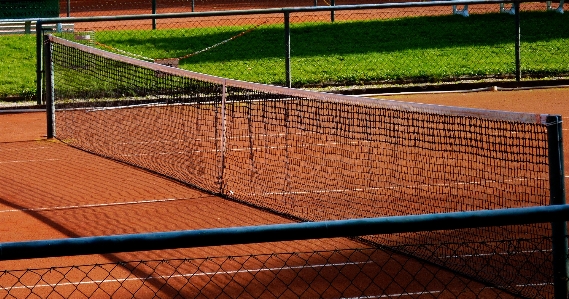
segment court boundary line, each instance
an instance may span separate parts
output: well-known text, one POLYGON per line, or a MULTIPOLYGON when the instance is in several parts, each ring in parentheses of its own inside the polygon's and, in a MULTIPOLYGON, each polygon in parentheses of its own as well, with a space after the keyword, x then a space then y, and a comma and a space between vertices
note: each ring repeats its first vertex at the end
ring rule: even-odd
MULTIPOLYGON (((93 284, 100 285, 106 283, 119 283, 121 286, 124 282, 135 281, 141 281, 143 282, 151 280, 167 280, 173 278, 179 278, 207 276, 224 275, 233 275, 243 273, 255 273, 280 271, 282 270, 286 271, 300 269, 307 269, 320 268, 368 264, 375 263, 373 260, 369 261, 324 264, 276 267, 249 269, 244 269, 225 271, 214 271, 188 273, 162 276, 162 275, 142 277, 136 277, 108 279, 84 281, 59 283, 51 284, 47 283, 43 284, 25 285, 6 287, 1 287, 0 290, 5 291, 9 293, 13 290, 21 290, 19 289, 31 290, 39 288, 55 288, 60 287, 88 285, 93 284)), ((343 299, 357 299, 401 297, 408 296, 412 296, 424 294, 440 294, 447 289, 441 290, 427 290, 415 292, 410 292, 396 293, 377 295, 366 295, 355 297, 339 297, 343 299)), ((549 282, 519 284, 515 287, 547 286, 553 284, 549 282)), ((499 288, 483 285, 481 289, 499 289, 499 288)), ((82 266, 61 267, 64 268, 79 268, 82 266)), ((55 271, 55 268, 50 269, 55 271)))
POLYGON ((428 187, 447 187, 465 185, 482 185, 482 181, 487 182, 500 184, 506 182, 524 181, 535 180, 549 180, 546 178, 541 178, 523 178, 508 180, 501 182, 493 180, 488 180, 465 182, 459 182, 439 184, 421 184, 417 185, 397 186, 372 187, 366 188, 343 189, 321 190, 298 191, 272 192, 267 192, 259 194, 254 193, 246 194, 249 196, 261 196, 284 195, 302 195, 307 194, 330 193, 357 192, 361 192, 378 190, 409 189, 418 189, 428 187))
MULTIPOLYGON (((134 201, 114 203, 104 203, 94 204, 76 205, 62 206, 39 208, 11 209, 7 210, 0 210, 0 213, 21 212, 35 212, 48 211, 69 210, 74 209, 93 208, 130 205, 147 204, 169 202, 179 201, 186 200, 193 200, 198 198, 167 198, 165 199, 143 200, 138 201, 134 201)), ((209 195, 206 197, 214 197, 209 195)))
MULTIPOLYGON (((180 277, 207 276, 214 276, 219 274, 224 275, 229 275, 243 273, 252 273, 250 272, 258 273, 270 271, 270 272, 284 270, 289 270, 318 268, 331 267, 366 264, 373 263, 375 261, 365 261, 361 262, 356 262, 336 263, 326 264, 306 265, 296 266, 276 267, 266 268, 248 269, 232 270, 228 271, 202 272, 204 271, 199 272, 162 276, 163 275, 142 277, 108 279, 87 281, 71 282, 60 284, 51 285, 47 283, 45 284, 35 284, 30 286, 26 285, 7 287, 1 287, 0 290, 7 291, 14 289, 29 289, 49 287, 66 286, 72 285, 73 286, 77 286, 87 284, 118 283, 122 283, 126 281, 143 281, 161 279, 168 279, 180 277)), ((78 268, 82 266, 70 266, 68 267, 61 267, 64 268, 78 268)), ((53 270, 56 268, 51 268, 49 269, 41 269, 44 270, 53 270)))

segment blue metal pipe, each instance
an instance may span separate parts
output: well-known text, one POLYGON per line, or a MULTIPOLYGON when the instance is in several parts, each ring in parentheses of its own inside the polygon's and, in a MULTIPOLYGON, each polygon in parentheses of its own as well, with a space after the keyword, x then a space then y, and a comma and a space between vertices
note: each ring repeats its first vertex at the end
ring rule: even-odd
POLYGON ((111 253, 198 247, 312 239, 399 233, 470 228, 538 223, 569 220, 569 205, 557 205, 534 207, 433 214, 374 218, 283 224, 210 229, 183 231, 75 238, 19 242, 0 243, 0 260, 8 260, 111 253))
MULTIPOLYGON (((562 116, 549 116, 546 120, 547 125, 548 139, 549 178, 550 188, 550 205, 566 205, 566 198, 563 151, 562 124, 562 116)), ((556 298, 568 298, 569 290, 569 262, 567 258, 569 249, 567 239, 567 221, 552 221, 551 225, 552 233, 552 245, 554 292, 556 298)), ((516 14, 519 14, 519 5, 515 5, 516 14)))

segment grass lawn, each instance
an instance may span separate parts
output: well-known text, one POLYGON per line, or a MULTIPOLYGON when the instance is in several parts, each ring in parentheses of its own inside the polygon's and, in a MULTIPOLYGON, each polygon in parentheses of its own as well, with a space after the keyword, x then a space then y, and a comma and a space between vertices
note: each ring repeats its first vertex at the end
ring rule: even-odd
POLYGON ((35 82, 36 78, 35 69, 36 62, 35 45, 35 35, 10 35, 8 36, 0 36, 0 53, 2 53, 2 57, 0 60, 0 98, 4 98, 8 96, 19 96, 30 97, 34 95, 36 89, 35 82))
MULTIPOLYGON (((452 15, 402 18, 381 20, 291 24, 291 69, 293 85, 299 87, 315 84, 361 84, 387 81, 436 82, 466 77, 477 78, 512 75, 515 70, 514 52, 515 28, 513 16, 502 14, 476 14, 466 18, 452 15)), ((208 28, 154 30, 96 31, 96 41, 104 46, 127 52, 146 59, 186 57, 179 62, 181 68, 214 75, 242 80, 281 85, 285 82, 284 34, 282 25, 251 25, 208 28), (231 39, 244 31, 248 31, 239 37, 231 39)), ((522 73, 540 77, 569 73, 567 46, 569 42, 569 14, 562 15, 551 12, 526 12, 521 14, 522 50, 522 73)), ((31 36, 0 36, 0 50, 9 59, 0 61, 0 96, 13 95, 31 95, 35 90, 35 38, 31 36)))

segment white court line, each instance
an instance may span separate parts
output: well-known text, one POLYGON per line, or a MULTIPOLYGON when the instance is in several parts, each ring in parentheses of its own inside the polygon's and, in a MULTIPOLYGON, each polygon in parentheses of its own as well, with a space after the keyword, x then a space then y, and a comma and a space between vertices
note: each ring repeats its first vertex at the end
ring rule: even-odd
POLYGON ((0 213, 15 212, 26 212, 30 211, 34 212, 43 211, 47 211, 64 210, 71 209, 92 208, 129 205, 143 204, 154 203, 169 202, 183 200, 187 200, 187 198, 169 198, 167 199, 145 200, 125 202, 113 203, 90 204, 80 205, 60 206, 54 207, 36 208, 20 209, 0 210, 0 213))
MULTIPOLYGON (((116 283, 121 283, 131 281, 142 281, 160 279, 168 280, 172 278, 185 277, 213 276, 218 275, 226 275, 244 273, 257 273, 271 271, 269 272, 284 270, 290 270, 310 268, 317 268, 332 267, 373 263, 373 261, 367 261, 365 262, 357 262, 339 263, 329 264, 307 265, 300 266, 280 267, 270 268, 248 269, 237 270, 194 273, 182 274, 163 276, 152 276, 144 277, 122 278, 72 282, 64 283, 48 284, 26 285, 0 288, 0 290, 8 291, 20 289, 28 289, 48 287, 53 288, 59 286, 76 286, 89 284, 116 283)), ((56 269, 55 267, 52 271, 56 269)))
MULTIPOLYGON (((364 262, 355 262, 341 263, 297 266, 285 267, 262 268, 256 269, 247 269, 227 271, 204 272, 172 275, 166 276, 155 276, 141 277, 125 278, 109 279, 62 283, 50 284, 22 285, 23 286, 2 287, 0 290, 9 292, 13 290, 23 289, 46 288, 52 288, 64 286, 75 286, 95 284, 100 285, 104 283, 121 283, 132 281, 143 281, 159 279, 166 280, 173 278, 179 278, 207 276, 223 275, 227 275, 243 273, 257 273, 270 271, 271 272, 283 270, 290 270, 310 268, 323 268, 332 266, 335 267, 339 266, 356 265, 375 263, 372 261, 368 261, 364 262)), ((377 295, 353 297, 341 297, 344 299, 353 299, 401 297, 421 295, 422 294, 437 294, 442 293, 443 290, 435 290, 431 291, 411 292, 377 295)), ((544 282, 542 283, 520 284, 514 286, 517 287, 527 287, 552 285, 552 283, 544 282)), ((492 289, 495 287, 488 287, 492 289)))
POLYGON ((22 163, 37 162, 56 161, 59 161, 63 159, 57 159, 53 158, 55 159, 50 159, 32 160, 20 160, 4 161, 0 161, 0 164, 19 163, 22 163))
POLYGON ((415 189, 429 187, 444 187, 466 185, 479 185, 484 182, 495 183, 534 180, 544 180, 544 178, 519 178, 521 179, 508 180, 500 182, 492 180, 475 181, 467 182, 444 183, 440 184, 422 184, 418 185, 396 186, 375 187, 365 188, 344 189, 320 190, 298 191, 276 192, 268 192, 260 194, 250 194, 250 196, 260 196, 283 195, 302 195, 307 194, 330 193, 357 192, 373 191, 378 190, 384 190, 407 189, 415 189))
MULTIPOLYGON (((375 296, 371 296, 349 297, 342 297, 342 299, 364 299, 381 298, 402 297, 409 296, 413 296, 425 294, 436 294, 444 292, 442 291, 423 291, 419 292, 411 292, 395 294, 391 294, 375 296)), ((515 285, 515 287, 529 287, 542 286, 553 285, 553 283, 531 283, 533 284, 529 284, 515 285)), ((497 289, 494 287, 486 287, 486 289, 497 289)), ((501 288, 503 289, 507 289, 510 287, 508 286, 504 287, 501 288)))
MULTIPOLYGON (((284 133, 262 134, 246 135, 230 136, 225 138, 231 140, 248 139, 252 139, 257 140, 269 137, 285 137, 289 135, 305 136, 310 135, 317 135, 321 133, 313 131, 301 131, 303 132, 291 133, 284 133)), ((389 142, 395 139, 400 139, 395 137, 390 138, 386 138, 378 140, 362 140, 347 142, 333 142, 315 144, 311 143, 305 146, 314 145, 322 146, 333 145, 356 144, 370 143, 375 142, 389 142)), ((172 140, 160 140, 150 141, 128 142, 121 142, 116 144, 122 145, 135 144, 151 144, 158 143, 160 144, 177 143, 185 142, 185 139, 176 139, 172 140)), ((193 139, 191 140, 195 142, 208 141, 219 141, 222 139, 219 137, 208 137, 204 139, 201 138, 193 139)), ((251 150, 251 148, 244 148, 241 150, 251 150)), ((519 133, 517 132, 510 132, 513 133, 519 133)))
MULTIPOLYGON (((208 106, 212 105, 221 106, 221 101, 212 100, 212 101, 195 102, 175 103, 168 102, 171 98, 164 96, 155 96, 149 100, 164 100, 163 102, 147 103, 134 104, 109 107, 89 107, 79 108, 63 109, 68 111, 83 110, 87 112, 94 112, 110 110, 117 110, 137 108, 160 107, 183 106, 208 106)), ((289 96, 285 98, 271 99, 264 99, 250 100, 245 102, 236 100, 227 101, 228 104, 255 103, 289 101, 299 100, 293 96, 289 96)), ((221 95, 201 94, 196 95, 201 96, 205 98, 210 97, 215 97, 221 95)), ((129 101, 136 102, 137 98, 132 98, 128 99, 125 99, 125 101, 129 101)), ((141 100, 147 100, 149 99, 143 98, 141 100)), ((140 100, 142 98, 138 98, 140 100)))
POLYGON ((542 283, 534 283, 526 284, 514 285, 517 287, 528 287, 541 286, 554 285, 554 283, 551 283, 546 282, 542 283))
MULTIPOLYGON (((272 146, 250 147, 235 148, 225 149, 234 152, 249 151, 257 151, 269 149, 276 149, 299 148, 304 148, 312 146, 316 146, 323 147, 339 145, 357 145, 374 142, 367 140, 360 140, 362 141, 339 142, 317 143, 306 143, 301 145, 297 144, 293 146, 289 145, 272 146)), ((180 151, 174 152, 166 152, 143 154, 124 154, 119 156, 125 157, 154 156, 163 155, 182 154, 186 154, 191 153, 191 154, 212 152, 214 153, 221 152, 221 150, 215 149, 210 149, 208 150, 180 151)), ((123 145, 126 144, 138 144, 161 143, 158 141, 151 142, 127 143, 118 143, 123 145)), ((294 133, 300 135, 306 135, 299 133, 294 133)), ((280 135, 286 135, 284 134, 277 134, 280 135)))
MULTIPOLYGON (((121 283, 132 281, 143 281, 159 279, 166 280, 173 278, 179 278, 222 275, 229 275, 243 273, 257 273, 270 271, 271 272, 283 270, 290 270, 310 268, 317 268, 334 267, 352 265, 358 265, 372 263, 374 261, 368 261, 366 262, 355 262, 341 263, 297 266, 285 267, 280 267, 253 269, 247 269, 227 271, 205 272, 197 273, 181 274, 165 276, 157 276, 141 277, 125 278, 109 279, 62 283, 50 284, 22 285, 23 286, 2 287, 0 290, 9 292, 13 290, 23 289, 46 288, 52 288, 66 286, 75 286, 95 284, 100 285, 104 283, 121 283)), ((432 291, 410 292, 390 294, 376 295, 353 297, 342 297, 342 299, 363 299, 380 298, 399 297, 414 296, 424 294, 437 294, 442 293, 442 290, 434 290, 432 291)), ((552 285, 552 283, 543 282, 545 283, 520 284, 515 287, 526 287, 552 285)))
POLYGON ((364 299, 383 298, 400 297, 413 296, 427 294, 435 294, 442 293, 442 291, 423 291, 419 292, 409 292, 393 294, 375 295, 366 296, 352 297, 340 297, 343 299, 364 299))
MULTIPOLYGON (((267 146, 234 148, 225 149, 234 152, 251 151, 257 151, 269 149, 305 148, 307 147, 314 146, 324 147, 342 145, 359 145, 376 142, 388 142, 392 139, 383 139, 381 140, 363 140, 344 142, 311 143, 307 143, 291 145, 267 146)), ((185 154, 208 153, 206 152, 217 153, 222 150, 214 149, 203 150, 165 152, 142 154, 124 154, 120 156, 125 157, 154 156, 185 154)), ((259 136, 264 138, 269 137, 281 137, 292 134, 282 133, 276 134, 243 135, 227 137, 228 140, 247 138, 253 138, 257 141, 259 136)), ((131 142, 116 143, 120 145, 136 144, 140 145, 145 144, 162 143, 160 144, 175 143, 180 143, 186 140, 176 140, 170 141, 166 140, 164 141, 131 142)), ((294 133, 291 135, 300 135, 319 134, 316 132, 309 131, 311 132, 304 132, 294 133)), ((210 141, 212 140, 219 141, 221 138, 210 137, 206 139, 210 141)), ((198 142, 205 141, 199 138, 198 139, 194 139, 191 141, 198 142)), ((448 159, 452 161, 456 159, 448 159)))
MULTIPOLYGON (((252 139, 256 140, 269 137, 281 137, 289 135, 298 135, 302 136, 312 134, 318 134, 315 132, 301 132, 297 133, 283 133, 265 134, 247 135, 243 135, 226 137, 226 139, 231 140, 248 139, 252 138, 252 139)), ((159 140, 151 141, 129 142, 121 142, 116 144, 122 145, 135 144, 153 144, 157 143, 160 144, 177 143, 181 143, 187 141, 184 139, 175 139, 173 140, 159 140)), ((200 138, 195 139, 191 139, 192 142, 212 141, 219 141, 222 139, 218 137, 208 137, 204 139, 200 138)), ((371 142, 369 141, 361 141, 364 142, 371 142)))
POLYGON ((544 249, 540 250, 528 250, 509 252, 502 252, 488 253, 474 254, 454 255, 444 256, 440 256, 437 258, 444 259, 470 257, 481 257, 499 255, 506 255, 525 254, 529 253, 532 254, 538 252, 550 252, 553 250, 549 249, 544 249))
MULTIPOLYGON (((162 140, 150 141, 130 142, 123 142, 115 143, 119 145, 138 144, 156 144, 156 143, 160 144, 179 143, 186 141, 183 139, 175 139, 173 140, 162 140)), ((202 139, 201 139, 197 138, 199 139, 195 139, 192 141, 202 141, 202 139)))
POLYGON ((54 147, 50 147, 42 146, 43 147, 39 147, 21 148, 14 148, 4 149, 0 149, 0 153, 3 152, 19 151, 26 150, 32 150, 47 149, 51 149, 54 147))
MULTIPOLYGON (((186 154, 190 153, 192 154, 212 152, 213 153, 221 152, 221 149, 210 149, 208 150, 180 151, 174 152, 164 152, 144 154, 124 154, 119 156, 124 157, 128 157, 151 156, 167 155, 178 154, 186 154)), ((293 146, 285 145, 279 146, 273 146, 253 147, 235 148, 225 149, 234 152, 247 151, 256 151, 270 149, 283 149, 290 148, 293 146)), ((333 145, 346 144, 355 145, 364 143, 368 143, 371 141, 351 141, 353 142, 344 143, 332 142, 326 143, 312 144, 294 145, 295 148, 303 147, 316 146, 324 146, 324 147, 333 145)), ((122 144, 128 144, 127 142, 122 144)))

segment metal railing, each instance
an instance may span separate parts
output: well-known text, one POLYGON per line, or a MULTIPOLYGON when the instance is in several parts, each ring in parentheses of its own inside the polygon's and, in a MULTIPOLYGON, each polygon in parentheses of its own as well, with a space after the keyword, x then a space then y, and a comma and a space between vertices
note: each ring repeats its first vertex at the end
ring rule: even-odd
MULTIPOLYGON (((381 296, 398 291, 405 294, 469 294, 473 296, 489 295, 493 297, 509 296, 566 298, 568 293, 567 276, 567 252, 544 250, 543 244, 553 242, 549 237, 512 240, 482 240, 478 243, 450 244, 443 243, 403 245, 385 248, 379 244, 371 248, 240 256, 128 262, 6 271, 0 274, 1 291, 8 295, 22 297, 43 296, 55 293, 89 297, 97 294, 141 296, 149 293, 159 297, 194 296, 214 297, 221 294, 232 297, 240 294, 255 297, 271 294, 275 297, 287 297, 304 294, 315 296, 335 295, 366 296, 381 296), (487 252, 493 249, 497 255, 507 254, 504 265, 485 265, 495 270, 510 269, 503 281, 485 285, 459 274, 452 274, 437 268, 445 257, 436 255, 450 253, 451 262, 460 264, 462 260, 475 259, 483 266, 487 252), (415 259, 399 252, 431 251, 436 262, 415 259), (516 283, 524 269, 532 269, 531 281, 524 281, 525 287, 514 287, 503 284, 516 283), (555 277, 550 281, 552 268, 555 277), (415 276, 410 279, 405 272, 415 276), (552 254, 559 257, 547 258, 552 254)), ((0 260, 6 260, 167 249, 342 237, 354 237, 360 235, 446 230, 550 222, 563 222, 569 220, 569 205, 553 205, 545 207, 536 207, 348 220, 226 228, 186 231, 5 243, 0 244, 0 260)), ((567 245, 566 233, 552 239, 559 238, 567 245)))

